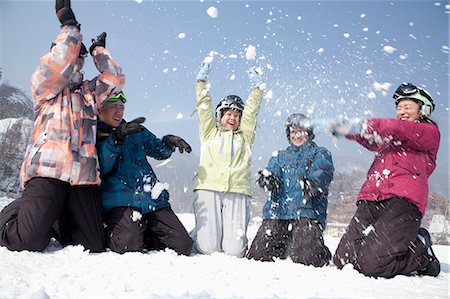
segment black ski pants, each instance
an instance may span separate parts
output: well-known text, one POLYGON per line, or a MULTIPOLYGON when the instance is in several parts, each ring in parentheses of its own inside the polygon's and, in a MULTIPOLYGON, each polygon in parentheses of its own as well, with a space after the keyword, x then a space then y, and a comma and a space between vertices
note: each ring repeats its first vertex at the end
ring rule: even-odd
POLYGON ((144 248, 148 250, 161 250, 167 248, 172 249, 181 255, 190 255, 191 253, 193 242, 183 225, 171 208, 164 208, 142 215, 129 207, 117 207, 108 212, 105 217, 106 229, 106 239, 107 245, 113 252, 122 253, 133 251, 142 251, 144 248))
POLYGON ((340 269, 349 263, 353 264, 355 269, 367 276, 391 278, 399 274, 407 275, 416 270, 424 268, 428 262, 425 249, 417 238, 417 234, 422 216, 414 204, 404 199, 398 198, 393 198, 381 201, 359 201, 356 212, 340 242, 333 257, 334 264, 340 269))
POLYGON ((0 212, 0 245, 5 246, 11 250, 20 250, 43 251, 48 245, 51 237, 55 237, 63 246, 80 244, 94 252, 100 252, 105 250, 102 220, 101 202, 99 196, 98 186, 91 185, 73 186, 59 180, 49 178, 35 177, 28 182, 21 198, 13 201, 0 212))
POLYGON ((323 234, 323 229, 318 221, 305 218, 300 219, 285 220, 269 219, 264 220, 255 237, 247 254, 247 258, 263 261, 274 261, 274 258, 286 259, 287 257, 291 258, 293 262, 320 267, 328 264, 331 258, 331 253, 324 243, 323 234))

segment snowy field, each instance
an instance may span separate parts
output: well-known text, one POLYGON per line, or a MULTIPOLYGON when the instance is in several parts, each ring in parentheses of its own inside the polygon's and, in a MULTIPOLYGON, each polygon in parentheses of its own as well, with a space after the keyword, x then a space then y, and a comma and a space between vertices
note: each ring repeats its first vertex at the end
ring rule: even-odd
MULTIPOLYGON (((339 271, 333 266, 318 268, 296 264, 286 260, 280 260, 273 263, 251 261, 232 257, 219 253, 208 256, 195 255, 190 257, 178 256, 172 251, 141 253, 128 253, 121 255, 110 252, 95 254, 85 252, 81 246, 71 246, 61 249, 52 243, 44 253, 24 252, 12 252, 0 246, 0 298, 139 298, 449 298, 449 246, 434 246, 434 250, 441 262, 442 272, 437 278, 429 277, 414 277, 398 276, 392 279, 376 279, 366 277, 353 270, 351 266, 339 271)), ((193 214, 179 214, 180 218, 188 230, 194 226, 193 214)), ((325 240, 331 251, 335 250, 340 239, 326 236, 325 240)), ((252 221, 249 230, 249 238, 252 240, 259 226, 259 221, 252 221)), ((11 200, 7 198, 0 198, 0 210, 11 200)))

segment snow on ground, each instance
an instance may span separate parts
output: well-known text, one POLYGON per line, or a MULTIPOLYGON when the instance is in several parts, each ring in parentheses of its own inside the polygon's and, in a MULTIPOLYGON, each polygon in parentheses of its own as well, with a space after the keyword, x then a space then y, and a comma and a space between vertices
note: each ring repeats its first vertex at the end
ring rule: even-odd
MULTIPOLYGON (((0 246, 0 298, 177 298, 449 298, 449 246, 433 246, 442 266, 442 272, 437 278, 429 277, 414 277, 398 276, 392 279, 376 279, 363 276, 350 267, 345 267, 341 272, 332 266, 317 268, 295 264, 288 260, 280 260, 273 263, 251 261, 228 256, 218 253, 208 256, 196 255, 188 257, 178 256, 171 250, 159 252, 117 254, 110 252, 96 254, 88 253, 80 246, 69 246, 62 249, 52 242, 44 253, 26 252, 12 252, 0 246)), ((192 214, 178 214, 188 230, 193 228, 194 222, 192 214)), ((325 240, 331 251, 335 250, 340 239, 326 236, 325 240)), ((249 227, 249 238, 253 239, 260 222, 255 220, 249 227)), ((11 200, 7 198, 0 198, 0 210, 11 200)))

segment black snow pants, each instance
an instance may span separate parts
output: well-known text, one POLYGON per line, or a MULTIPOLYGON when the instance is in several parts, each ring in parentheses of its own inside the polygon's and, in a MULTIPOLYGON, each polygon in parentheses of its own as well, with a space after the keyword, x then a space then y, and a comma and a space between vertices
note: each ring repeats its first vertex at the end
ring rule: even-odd
POLYGON ((287 257, 291 258, 293 262, 320 267, 328 264, 331 258, 331 253, 324 243, 323 234, 323 229, 318 221, 304 218, 302 219, 282 220, 268 219, 264 220, 255 237, 247 254, 247 258, 263 261, 274 261, 274 258, 286 259, 287 257))
POLYGON ((102 210, 98 187, 93 185, 72 186, 62 181, 49 178, 35 177, 28 182, 21 198, 13 201, 0 212, 0 245, 5 246, 11 250, 20 250, 43 251, 48 245, 51 237, 55 237, 63 246, 80 244, 93 252, 101 252, 105 250, 105 245, 102 222, 102 210))
POLYGON ((106 239, 107 245, 113 252, 122 253, 133 251, 142 251, 143 249, 152 250, 161 250, 167 248, 172 249, 182 255, 190 255, 191 253, 193 242, 183 225, 171 208, 164 208, 142 215, 136 211, 129 207, 117 207, 108 212, 105 216, 106 230, 106 239))
POLYGON ((398 198, 392 198, 381 201, 359 201, 356 212, 340 242, 333 257, 334 264, 340 269, 346 264, 353 264, 355 269, 367 276, 391 278, 399 274, 407 275, 416 270, 425 268, 428 262, 424 247, 417 237, 417 233, 419 228, 422 215, 414 204, 404 199, 398 198))

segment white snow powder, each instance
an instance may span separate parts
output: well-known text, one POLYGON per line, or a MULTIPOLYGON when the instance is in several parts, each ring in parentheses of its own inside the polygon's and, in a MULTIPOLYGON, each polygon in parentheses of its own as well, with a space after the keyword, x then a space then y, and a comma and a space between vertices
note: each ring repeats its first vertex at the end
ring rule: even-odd
POLYGON ((178 35, 178 39, 184 39, 186 36, 186 34, 184 33, 179 33, 178 35))
POLYGON ((217 18, 218 14, 218 11, 216 7, 212 6, 207 9, 207 14, 212 18, 217 18))
POLYGON ((142 216, 142 214, 140 212, 133 210, 131 217, 131 218, 133 222, 137 222, 137 221, 141 220, 142 216))
POLYGON ((166 183, 157 182, 153 187, 151 191, 151 195, 152 199, 158 199, 158 198, 163 191, 168 189, 170 184, 166 183))
POLYGON ((249 45, 246 50, 246 51, 245 55, 247 60, 254 60, 256 56, 256 50, 255 46, 251 45, 249 45))
POLYGON ((386 45, 386 46, 383 47, 383 51, 384 51, 389 54, 393 54, 397 49, 391 46, 386 45))

